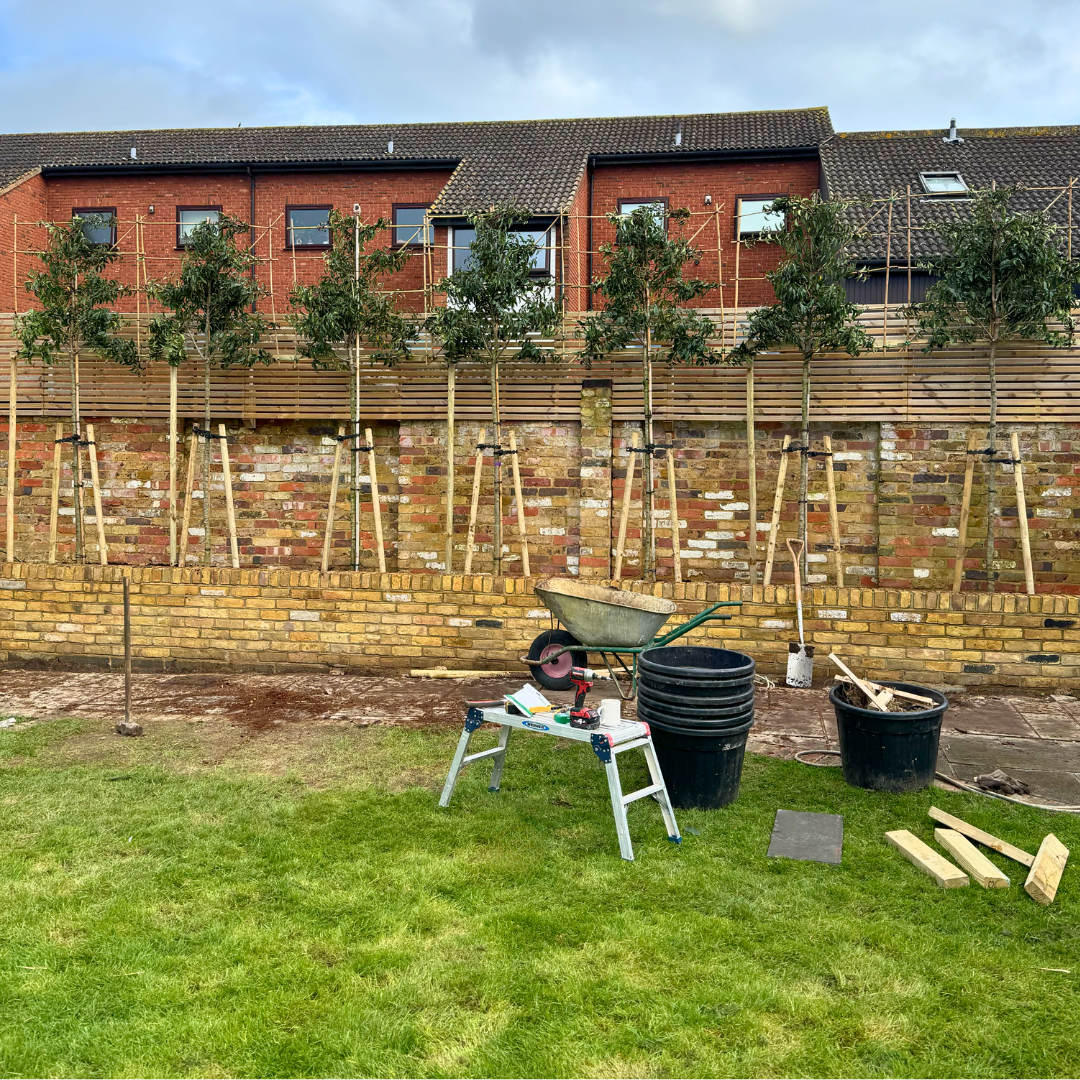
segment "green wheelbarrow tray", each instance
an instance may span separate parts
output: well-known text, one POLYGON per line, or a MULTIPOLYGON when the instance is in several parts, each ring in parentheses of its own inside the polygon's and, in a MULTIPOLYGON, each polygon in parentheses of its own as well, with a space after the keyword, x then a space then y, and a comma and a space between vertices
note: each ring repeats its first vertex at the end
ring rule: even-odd
POLYGON ((538 583, 534 591, 565 629, 544 631, 534 640, 527 656, 520 658, 529 665, 534 679, 549 690, 570 689, 570 668, 586 663, 586 653, 599 653, 622 698, 627 699, 636 695, 637 657, 644 649, 664 646, 710 621, 731 619, 729 614, 716 614, 720 608, 742 606, 740 601, 722 602, 711 606, 662 636, 657 636, 678 606, 671 600, 565 578, 550 578, 538 583), (609 653, 630 681, 630 691, 625 693, 608 658, 609 653), (632 667, 627 667, 622 655, 633 656, 632 667))

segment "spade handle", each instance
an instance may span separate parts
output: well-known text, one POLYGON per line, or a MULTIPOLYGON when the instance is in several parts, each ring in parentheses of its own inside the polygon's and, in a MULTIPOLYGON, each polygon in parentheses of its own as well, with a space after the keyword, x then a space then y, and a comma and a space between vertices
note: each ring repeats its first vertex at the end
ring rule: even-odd
POLYGON ((803 623, 802 594, 802 588, 800 568, 801 555, 804 547, 804 542, 800 539, 794 539, 788 538, 786 544, 793 560, 795 593, 800 647, 805 647, 803 623))

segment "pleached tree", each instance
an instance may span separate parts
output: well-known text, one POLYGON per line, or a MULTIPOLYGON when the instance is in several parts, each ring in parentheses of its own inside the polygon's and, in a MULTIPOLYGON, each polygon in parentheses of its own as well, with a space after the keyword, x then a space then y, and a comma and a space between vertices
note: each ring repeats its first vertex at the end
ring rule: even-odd
POLYGON ((604 305, 594 316, 582 320, 578 327, 585 344, 577 356, 587 367, 599 359, 628 350, 641 350, 642 369, 644 452, 642 513, 643 519, 641 564, 643 579, 655 574, 654 543, 654 448, 653 364, 717 364, 727 362, 722 350, 710 344, 717 331, 711 319, 686 306, 716 288, 716 283, 686 276, 687 267, 698 264, 702 254, 687 238, 677 234, 678 227, 691 216, 686 208, 668 212, 661 204, 639 207, 627 215, 612 213, 607 216, 616 231, 615 242, 600 245, 600 252, 607 263, 607 272, 591 283, 604 305))
POLYGON ((994 590, 994 528, 996 489, 998 416, 997 349, 1008 340, 1037 340, 1058 348, 1068 346, 1074 341, 1075 325, 1072 313, 1080 280, 1080 262, 1069 257, 1064 234, 1043 210, 1019 212, 1011 207, 1017 189, 1003 187, 977 192, 968 212, 956 220, 935 225, 946 253, 923 264, 938 279, 929 287, 925 301, 908 307, 906 314, 914 320, 926 354, 956 342, 986 341, 990 398, 986 462, 987 514, 985 557, 988 591, 994 590))
POLYGON ((115 219, 104 215, 82 215, 62 223, 40 222, 46 233, 45 248, 34 253, 43 265, 26 279, 25 288, 41 306, 17 317, 15 330, 21 344, 19 358, 40 359, 48 365, 66 358, 69 372, 73 490, 76 562, 85 558, 82 500, 82 435, 80 397, 80 355, 87 352, 137 370, 141 362, 134 342, 119 335, 125 321, 112 307, 133 290, 103 273, 121 257, 112 240, 97 243, 93 234, 115 236, 115 219))
MULTIPOLYGON (((313 285, 296 284, 290 295, 291 319, 298 336, 298 353, 311 359, 314 367, 325 370, 347 370, 350 375, 350 439, 353 443, 351 482, 353 509, 353 569, 359 569, 359 453, 355 452, 360 443, 360 375, 363 360, 390 366, 409 356, 409 344, 418 334, 418 319, 399 310, 400 296, 386 288, 383 279, 403 269, 411 254, 407 248, 391 249, 372 245, 391 225, 386 218, 364 225, 357 216, 349 217, 333 210, 330 215, 331 249, 326 253, 322 277, 313 285)), ((372 500, 380 496, 372 483, 372 500)))
POLYGON ((532 219, 531 211, 511 201, 488 210, 471 214, 468 219, 475 232, 466 264, 438 283, 434 289, 445 296, 445 305, 436 309, 424 324, 448 366, 471 360, 488 365, 495 450, 493 572, 496 577, 502 573, 501 412, 499 402, 499 366, 510 358, 541 363, 555 357, 552 349, 540 343, 559 332, 562 311, 554 296, 552 277, 535 271, 536 241, 521 231, 532 219))
MULTIPOLYGON (((206 221, 195 226, 188 235, 179 274, 171 280, 151 282, 147 292, 165 310, 152 318, 149 329, 149 356, 177 367, 195 355, 203 366, 204 401, 203 456, 203 563, 209 567, 211 560, 210 487, 211 406, 211 382, 212 370, 272 363, 274 355, 261 344, 264 337, 275 325, 252 309, 266 291, 257 281, 252 270, 260 263, 252 248, 237 241, 250 237, 250 226, 235 217, 223 215, 216 221, 206 221)), ((196 444, 193 437, 191 453, 196 444)))
POLYGON ((767 210, 783 217, 783 226, 761 234, 757 242, 779 247, 782 260, 777 268, 765 275, 776 297, 775 303, 756 308, 748 317, 744 341, 733 350, 730 357, 738 363, 750 363, 760 352, 786 346, 798 349, 802 359, 802 371, 799 504, 799 535, 803 542, 803 580, 808 570, 807 504, 811 374, 813 361, 820 353, 842 351, 854 356, 873 350, 873 340, 859 325, 860 308, 846 299, 845 279, 865 276, 854 263, 849 252, 862 231, 848 217, 852 204, 844 201, 823 201, 815 194, 809 197, 785 196, 776 199, 767 210))

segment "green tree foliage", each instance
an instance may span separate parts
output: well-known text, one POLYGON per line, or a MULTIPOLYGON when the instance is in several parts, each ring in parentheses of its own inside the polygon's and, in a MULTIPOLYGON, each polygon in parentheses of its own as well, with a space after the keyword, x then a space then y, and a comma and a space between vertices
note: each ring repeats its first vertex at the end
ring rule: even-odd
POLYGON ((986 450, 987 518, 985 558, 988 589, 994 586, 994 532, 998 398, 996 356, 1000 343, 1009 339, 1038 340, 1057 348, 1072 344, 1075 329, 1072 314, 1076 287, 1080 280, 1080 262, 1070 259, 1064 250, 1062 234, 1043 211, 1015 212, 1010 205, 1017 189, 1004 187, 977 192, 964 218, 935 226, 948 253, 923 265, 939 278, 928 290, 926 301, 910 306, 906 314, 915 321, 926 353, 960 342, 987 339, 990 392, 989 430, 986 450))
POLYGON ((778 246, 783 260, 776 269, 766 274, 777 301, 753 310, 747 321, 744 341, 731 352, 733 361, 750 364, 760 352, 785 346, 797 349, 802 357, 800 509, 799 532, 804 542, 803 573, 807 571, 807 506, 811 362, 819 353, 842 351, 854 356, 873 349, 873 340, 858 324, 860 308, 847 300, 844 279, 863 276, 847 253, 862 232, 848 220, 849 201, 823 201, 815 194, 809 197, 783 196, 771 203, 770 212, 784 214, 784 227, 761 234, 758 242, 778 246))
MULTIPOLYGON (((330 217, 332 247, 325 257, 322 276, 315 285, 296 284, 290 296, 293 325, 298 333, 298 353, 311 359, 315 368, 350 371, 351 431, 355 447, 360 445, 359 380, 361 358, 365 351, 372 360, 390 366, 409 356, 409 343, 418 333, 417 320, 398 311, 399 296, 383 287, 382 278, 402 270, 411 255, 408 249, 367 248, 391 223, 383 218, 370 225, 332 210, 330 217)), ((359 453, 352 453, 353 548, 353 568, 358 570, 359 453)))
POLYGON ((87 351, 137 370, 140 362, 134 342, 118 336, 124 320, 111 306, 132 290, 102 273, 122 256, 112 244, 93 244, 83 231, 115 224, 111 216, 89 215, 63 223, 39 223, 46 231, 46 248, 36 253, 43 267, 26 278, 25 287, 41 306, 16 318, 16 334, 22 344, 18 355, 25 359, 39 358, 49 365, 66 356, 69 365, 73 459, 75 536, 75 559, 80 562, 85 557, 82 504, 82 462, 79 363, 80 352, 87 351))
POLYGON ((708 344, 717 329, 710 319, 684 306, 716 288, 715 283, 685 276, 688 264, 698 265, 702 253, 682 236, 672 236, 669 227, 690 219, 688 209, 677 209, 665 215, 652 207, 640 207, 628 215, 610 213, 607 218, 616 228, 616 240, 599 248, 607 263, 607 273, 593 282, 594 291, 603 298, 604 308, 578 325, 584 344, 577 357, 587 366, 604 357, 630 349, 641 349, 644 423, 642 578, 654 573, 653 544, 654 521, 653 414, 653 363, 714 364, 727 362, 722 351, 708 344))
MULTIPOLYGON (((553 357, 553 350, 540 346, 539 340, 552 338, 560 328, 561 314, 550 276, 534 274, 532 265, 537 249, 534 240, 520 231, 533 215, 526 209, 510 202, 468 216, 475 233, 467 265, 438 283, 435 290, 446 295, 446 301, 424 323, 448 366, 466 360, 488 364, 491 388, 492 418, 495 445, 501 448, 501 425, 498 383, 500 364, 509 357, 541 363, 553 357)), ((502 542, 501 456, 495 455, 495 503, 493 541, 493 574, 501 574, 502 542)))
MULTIPOLYGON (((179 367, 192 353, 202 361, 204 378, 204 431, 209 432, 211 417, 211 373, 213 368, 250 367, 257 363, 270 364, 274 356, 260 344, 263 336, 275 326, 251 309, 266 290, 254 280, 253 269, 260 261, 250 248, 241 248, 237 238, 249 236, 249 226, 233 216, 222 215, 218 221, 198 223, 190 233, 178 276, 170 281, 150 283, 149 294, 165 310, 152 318, 149 330, 149 356, 179 367)), ((211 549, 209 491, 211 437, 204 434, 203 477, 203 562, 210 566, 211 549)))

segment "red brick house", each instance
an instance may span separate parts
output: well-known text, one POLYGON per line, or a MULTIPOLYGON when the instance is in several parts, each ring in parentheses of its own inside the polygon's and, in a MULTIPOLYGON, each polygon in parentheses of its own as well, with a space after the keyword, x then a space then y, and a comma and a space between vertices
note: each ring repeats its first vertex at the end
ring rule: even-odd
MULTIPOLYGON (((707 306, 731 306, 736 300, 733 278, 738 213, 744 235, 755 230, 763 202, 782 193, 808 194, 819 186, 819 144, 833 133, 826 108, 748 113, 511 122, 67 133, 0 136, 0 249, 9 254, 30 249, 41 240, 32 223, 96 211, 116 216, 112 239, 126 256, 117 272, 131 280, 168 276, 183 251, 185 230, 208 215, 225 211, 250 223, 263 281, 274 293, 266 305, 281 315, 293 280, 315 278, 328 237, 324 225, 329 208, 395 222, 392 242, 408 243, 421 257, 425 215, 431 223, 426 258, 415 257, 392 284, 405 292, 409 306, 422 306, 423 289, 468 254, 466 213, 511 196, 535 214, 529 227, 543 246, 536 265, 558 279, 568 311, 590 307, 589 276, 599 271, 593 251, 612 234, 602 215, 646 201, 692 210, 690 231, 705 254, 697 273, 726 285, 704 300, 707 306)), ((761 302, 769 293, 760 276, 771 263, 769 250, 743 250, 741 304, 761 302)), ((0 261, 0 311, 27 306, 20 284, 29 265, 25 254, 0 261)))

